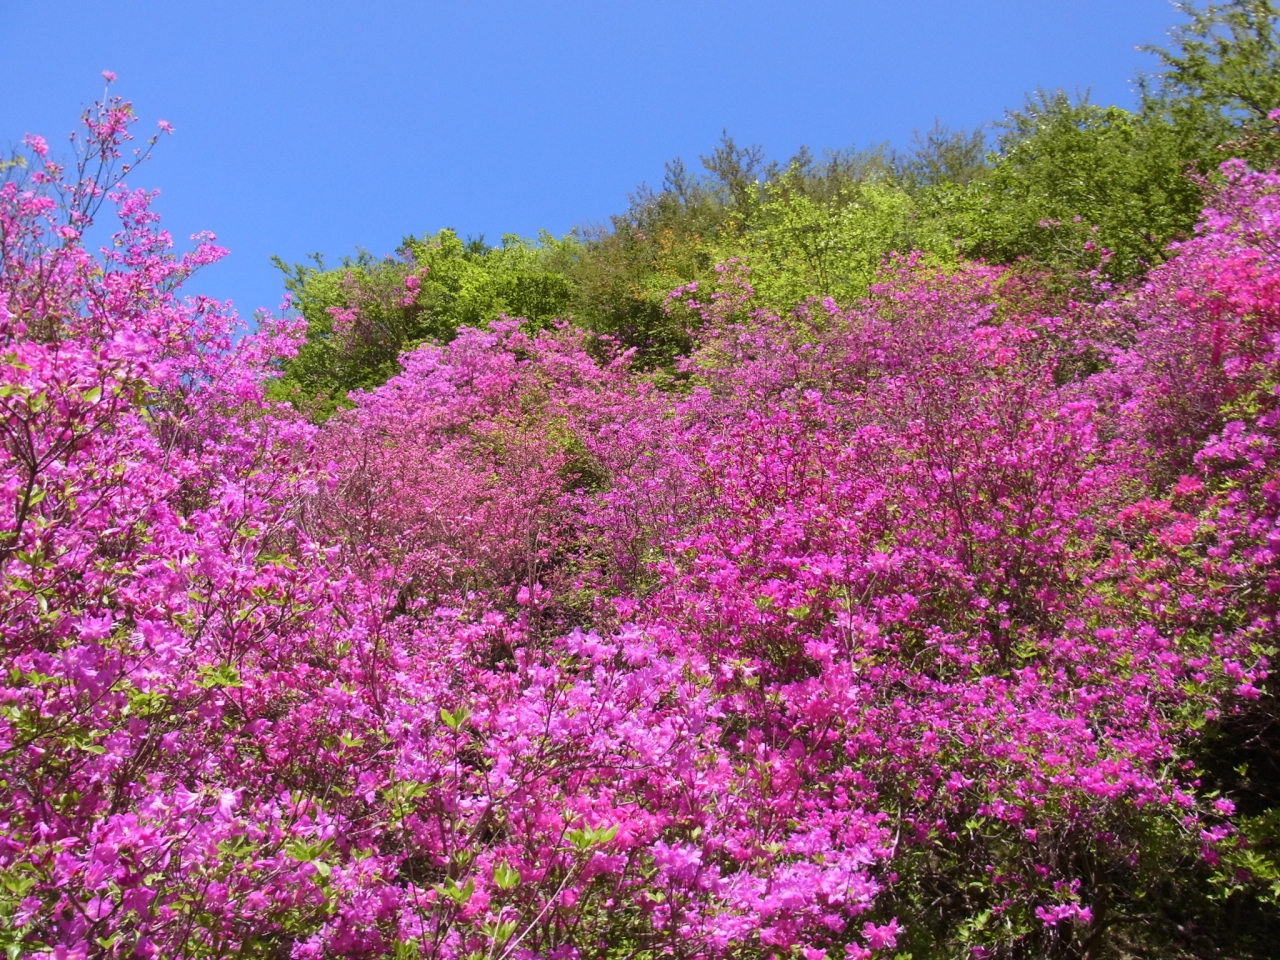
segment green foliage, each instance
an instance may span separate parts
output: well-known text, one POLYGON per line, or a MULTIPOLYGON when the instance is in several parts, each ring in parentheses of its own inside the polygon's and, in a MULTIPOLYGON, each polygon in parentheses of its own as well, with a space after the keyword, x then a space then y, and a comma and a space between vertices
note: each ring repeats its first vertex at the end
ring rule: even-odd
POLYGON ((972 176, 975 134, 954 134, 936 126, 910 156, 898 157, 885 148, 829 152, 819 161, 804 147, 785 165, 765 164, 759 147, 741 147, 726 134, 713 152, 700 158, 704 175, 692 175, 680 160, 668 163, 661 192, 640 188, 626 213, 613 218, 611 228, 585 232, 582 252, 566 271, 575 284, 572 316, 578 323, 636 349, 640 363, 649 367, 665 364, 688 350, 693 332, 687 325, 688 317, 667 312, 667 294, 678 285, 711 280, 715 264, 735 257, 749 264, 761 307, 780 309, 805 297, 830 295, 847 302, 863 295, 886 254, 920 248, 952 258, 955 245, 924 220, 908 187, 972 176))
POLYGON ((559 242, 545 233, 536 244, 508 234, 499 247, 487 247, 482 239, 465 242, 449 229, 421 238, 406 238, 396 256, 379 260, 366 253, 344 260, 338 268, 328 269, 319 255, 313 256, 313 266, 276 261, 295 304, 309 326, 307 340, 273 387, 274 396, 302 406, 317 419, 324 419, 345 402, 348 391, 375 387, 397 372, 400 352, 426 341, 448 342, 462 326, 479 327, 503 314, 525 319, 532 328, 544 327, 565 313, 574 286, 552 263, 572 258, 578 243, 570 237, 559 242))
POLYGON ((1220 4, 1210 3, 1202 9, 1185 0, 1175 3, 1189 21, 1172 31, 1178 49, 1171 51, 1156 47, 1144 48, 1158 57, 1166 70, 1159 76, 1159 88, 1147 99, 1158 100, 1178 112, 1200 109, 1215 112, 1227 119, 1262 121, 1280 104, 1280 44, 1276 26, 1280 13, 1270 0, 1232 0, 1220 4))
POLYGON ((1174 125, 1159 115, 1134 113, 1115 107, 1101 107, 1057 93, 1041 93, 1006 118, 992 164, 965 186, 945 183, 925 191, 920 205, 958 239, 963 255, 1005 263, 1028 257, 1048 266, 1077 270, 1103 265, 1114 279, 1134 278, 1162 259, 1169 241, 1189 235, 1200 208, 1200 190, 1184 173, 1192 160, 1174 125))
POLYGON ((759 189, 764 199, 753 209, 749 228, 717 250, 717 261, 740 256, 752 269, 751 279, 760 305, 777 312, 806 298, 830 296, 845 304, 865 295, 886 254, 923 250, 943 260, 954 259, 953 247, 934 222, 922 217, 914 197, 889 178, 852 183, 826 202, 797 187, 795 169, 759 189))
POLYGON ((1206 5, 1202 10, 1185 1, 1175 4, 1188 20, 1173 31, 1174 49, 1145 48, 1160 59, 1163 70, 1153 81, 1143 79, 1144 108, 1175 126, 1189 153, 1195 155, 1198 173, 1207 173, 1227 157, 1241 157, 1257 168, 1273 167, 1280 158, 1280 143, 1267 114, 1280 106, 1280 34, 1276 31, 1280 14, 1270 0, 1231 0, 1227 3, 1206 5))
POLYGON ((883 146, 815 155, 803 146, 786 164, 768 163, 760 146, 741 146, 726 134, 694 172, 678 159, 667 164, 660 190, 643 186, 607 225, 578 229, 561 240, 543 232, 535 244, 508 235, 498 248, 461 240, 452 230, 406 240, 395 257, 379 260, 364 253, 333 268, 279 264, 309 328, 308 341, 274 390, 322 418, 344 401, 348 390, 374 386, 396 372, 399 352, 425 340, 447 341, 460 326, 482 326, 501 314, 525 319, 532 328, 563 318, 635 350, 640 366, 665 367, 691 349, 694 315, 666 308, 672 288, 713 279, 715 264, 735 258, 749 266, 755 305, 776 311, 807 297, 830 297, 847 304, 864 295, 886 255, 919 249, 941 264, 963 257, 1002 263, 1023 261, 1066 277, 1096 269, 1111 280, 1130 281, 1164 259, 1169 242, 1190 236, 1208 179, 1227 154, 1273 163, 1280 145, 1266 114, 1280 103, 1276 10, 1270 0, 1234 0, 1201 8, 1180 2, 1186 21, 1173 31, 1172 49, 1151 48, 1163 71, 1140 80, 1141 104, 1135 112, 1073 98, 1062 92, 1040 92, 998 124, 992 152, 983 130, 953 131, 936 123, 901 154, 883 146), (405 280, 412 274, 420 284, 411 304, 405 305, 405 280))
POLYGON ((636 350, 640 364, 658 366, 689 350, 691 342, 688 329, 665 311, 666 294, 677 285, 710 276, 726 233, 739 228, 741 212, 752 204, 757 179, 761 173, 761 150, 756 147, 741 148, 726 134, 715 151, 700 159, 708 177, 691 174, 680 159, 667 163, 662 189, 656 192, 643 185, 632 198, 627 212, 612 217, 610 227, 579 231, 583 244, 580 254, 565 268, 575 287, 570 314, 577 323, 636 350))
POLYGON ((913 136, 913 152, 897 162, 898 171, 908 186, 918 189, 948 183, 964 186, 972 181, 986 169, 986 137, 981 129, 970 131, 953 131, 936 121, 934 126, 923 135, 918 132, 913 136))
POLYGON ((414 308, 430 319, 430 338, 448 341, 460 326, 481 327, 501 314, 527 319, 534 328, 543 328, 565 311, 572 287, 565 276, 546 267, 548 256, 573 252, 573 240, 557 241, 544 232, 537 245, 512 235, 504 236, 500 247, 484 247, 482 239, 465 244, 450 230, 443 230, 429 238, 406 240, 400 252, 409 258, 411 271, 421 276, 421 290, 414 308))

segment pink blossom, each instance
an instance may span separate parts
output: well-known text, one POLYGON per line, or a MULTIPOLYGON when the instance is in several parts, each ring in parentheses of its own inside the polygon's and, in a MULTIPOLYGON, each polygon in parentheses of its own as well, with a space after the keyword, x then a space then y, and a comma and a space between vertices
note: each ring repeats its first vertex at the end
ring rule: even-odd
MULTIPOLYGON (((431 943, 437 956, 592 956, 603 936, 713 959, 767 949, 867 958, 905 937, 939 851, 964 844, 944 883, 990 891, 992 913, 1040 920, 1032 933, 1014 924, 990 954, 1032 952, 1062 924, 1091 924, 1094 890, 1070 865, 1104 862, 1119 875, 1144 837, 1166 837, 1171 862, 1224 859, 1238 828, 1233 801, 1207 792, 1186 759, 1200 720, 1249 710, 1269 681, 1266 651, 1279 556, 1280 178, 1229 164, 1199 233, 1120 298, 1068 304, 1035 276, 981 263, 936 272, 917 257, 887 263, 866 302, 760 311, 745 262, 719 264, 711 289, 674 290, 666 307, 697 315, 686 390, 666 391, 579 329, 533 332, 508 319, 403 353, 395 375, 316 426, 274 396, 274 377, 306 333, 296 317, 267 318, 250 334, 224 304, 180 295, 183 280, 224 253, 205 235, 177 254, 144 192, 124 190, 107 162, 70 170, 45 165, 46 192, 0 186, 0 414, 17 427, 0 438, 0 485, 15 508, 1 516, 4 867, 30 882, 11 919, 66 918, 25 928, 23 950, 72 957, 116 935, 139 955, 167 956, 291 937, 294 956, 386 956, 407 942, 431 943), (94 254, 81 241, 102 197, 119 220, 113 244, 94 254), (3 724, 39 717, 20 738, 3 724)), ((114 99, 89 110, 75 156, 119 158, 133 117, 114 99)), ((343 299, 328 314, 335 345, 377 335, 377 315, 343 299)), ((418 290, 414 273, 387 300, 418 290)))
POLYGON ((47 143, 43 137, 32 134, 27 134, 24 138, 24 144, 35 154, 41 158, 46 158, 48 150, 47 143))
POLYGON ((874 950, 891 949, 896 946, 897 938, 900 930, 896 918, 884 925, 877 925, 869 922, 864 924, 862 930, 862 935, 870 948, 874 950))

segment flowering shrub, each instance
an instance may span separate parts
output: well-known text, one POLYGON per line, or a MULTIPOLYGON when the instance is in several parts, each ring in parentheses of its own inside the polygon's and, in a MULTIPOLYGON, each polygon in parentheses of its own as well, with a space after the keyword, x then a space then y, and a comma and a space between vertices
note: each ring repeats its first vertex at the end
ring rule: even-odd
MULTIPOLYGON (((317 439, 309 424, 262 397, 262 378, 299 338, 287 323, 232 343, 233 319, 211 300, 178 301, 176 282, 221 252, 206 241, 191 256, 173 257, 142 193, 113 192, 123 228, 100 260, 84 251, 55 216, 60 170, 45 164, 31 185, 3 186, 5 479, 13 512, 4 532, 5 679, 0 729, 4 820, 0 909, 9 953, 72 956, 374 955, 389 952, 516 957, 669 949, 721 954, 733 943, 830 936, 867 909, 878 888, 868 869, 888 852, 882 817, 848 808, 837 822, 790 816, 797 795, 774 795, 768 770, 730 760, 722 744, 720 700, 698 653, 633 627, 605 638, 578 630, 542 645, 518 613, 545 603, 539 569, 553 560, 565 509, 555 499, 570 457, 556 437, 530 435, 535 394, 601 375, 573 342, 528 344, 511 333, 464 337, 444 357, 427 347, 400 378, 317 439), (528 347, 542 360, 535 377, 518 355, 528 347)), ((88 146, 115 160, 130 116, 118 103, 90 118, 88 146)), ((84 169, 69 221, 86 224, 102 183, 84 169)))
MULTIPOLYGON (((1017 303, 1002 302, 1003 271, 987 268, 924 276, 905 263, 863 308, 842 312, 829 303, 796 334, 794 322, 765 317, 724 330, 692 364, 703 380, 663 432, 664 471, 622 472, 602 504, 598 533, 625 559, 643 539, 659 582, 644 602, 645 614, 691 637, 721 665, 721 684, 734 710, 769 732, 766 739, 818 751, 811 775, 820 782, 848 781, 862 806, 894 813, 897 879, 886 898, 922 953, 947 942, 983 951, 1018 942, 1038 955, 1083 952, 1123 918, 1138 862, 1195 853, 1170 838, 1197 829, 1222 839, 1221 818, 1175 770, 1195 712, 1217 714, 1225 697, 1247 696, 1266 671, 1257 656, 1266 631, 1190 634, 1143 600, 1159 573, 1116 540, 1150 482, 1131 446, 1113 439, 1129 414, 1110 417, 1087 383, 1058 381, 1082 348, 1063 318, 1017 316, 1017 303), (637 503, 660 507, 636 517, 637 503)), ((1201 582, 1194 598, 1212 606, 1209 584, 1201 582)))
POLYGON ((1280 522, 1276 469, 1277 177, 1233 166, 1200 231, 1142 285, 1092 305, 1038 287, 1034 274, 965 263, 943 274, 910 257, 887 264, 869 298, 850 309, 811 301, 784 318, 754 309, 745 266, 725 265, 716 290, 677 290, 668 307, 697 312, 706 332, 665 391, 630 369, 629 359, 566 325, 534 334, 509 321, 403 354, 399 374, 317 428, 263 391, 304 332, 287 318, 235 340, 235 320, 216 301, 177 298, 180 281, 221 254, 210 237, 176 256, 143 195, 118 184, 132 113, 116 100, 90 113, 77 173, 64 173, 31 138, 33 175, 0 185, 0 470, 0 607, 5 648, 0 710, 0 935, 10 956, 575 958, 654 957, 1092 956, 1190 949, 1144 914, 1146 889, 1178 871, 1236 896, 1259 892, 1269 869, 1265 815, 1243 814, 1196 769, 1204 734, 1268 717, 1280 522), (122 229, 98 257, 79 241, 102 200, 114 203, 122 229))

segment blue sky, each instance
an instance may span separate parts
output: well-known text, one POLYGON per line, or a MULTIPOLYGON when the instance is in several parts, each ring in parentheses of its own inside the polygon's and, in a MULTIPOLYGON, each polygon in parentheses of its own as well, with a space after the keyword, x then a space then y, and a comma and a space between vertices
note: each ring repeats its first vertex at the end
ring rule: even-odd
POLYGON ((1132 105, 1134 72, 1154 64, 1136 45, 1162 42, 1178 18, 1167 0, 650 0, 644 3, 589 0, 431 2, 427 0, 202 0, 9 3, 0 12, 0 144, 7 148, 29 131, 62 143, 82 108, 101 92, 103 68, 119 74, 113 90, 133 102, 147 132, 163 117, 176 131, 129 183, 162 190, 157 207, 176 238, 211 229, 232 254, 191 281, 191 290, 233 300, 242 314, 278 303, 282 287, 268 257, 391 251, 403 236, 451 226, 463 234, 565 232, 576 224, 604 221, 640 182, 660 183, 665 160, 707 153, 725 128, 741 143, 760 143, 771 157, 785 158, 803 143, 816 150, 886 142, 901 146, 936 120, 966 128, 996 119, 1036 87, 1089 90, 1094 101, 1132 105))

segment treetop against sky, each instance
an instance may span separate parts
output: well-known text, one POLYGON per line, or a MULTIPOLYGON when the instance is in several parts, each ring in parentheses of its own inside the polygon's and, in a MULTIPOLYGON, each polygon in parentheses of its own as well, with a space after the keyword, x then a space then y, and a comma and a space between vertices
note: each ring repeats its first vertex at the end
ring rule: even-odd
POLYGON ((156 204, 176 237, 210 229, 232 254, 195 281, 202 293, 233 298, 240 311, 279 304, 281 285, 268 257, 296 261, 310 252, 390 251, 404 235, 453 226, 463 235, 562 233, 579 223, 606 220, 638 183, 661 181, 664 160, 707 152, 723 129, 782 158, 804 143, 817 150, 885 142, 903 145, 937 119, 959 129, 989 123, 1037 87, 1091 90, 1094 101, 1132 106, 1134 71, 1155 63, 1135 47, 1163 41, 1176 16, 1166 0, 957 4, 940 0, 901 2, 650 2, 642 5, 586 2, 449 4, 433 2, 172 4, 146 0, 116 7, 67 1, 13 6, 0 33, 0 126, 7 147, 29 132, 44 135, 57 151, 76 114, 98 92, 102 68, 120 75, 115 91, 133 102, 144 119, 166 118, 177 131, 147 172, 147 183, 164 191, 156 204))

